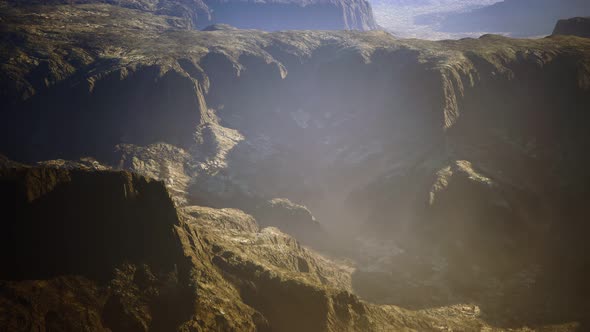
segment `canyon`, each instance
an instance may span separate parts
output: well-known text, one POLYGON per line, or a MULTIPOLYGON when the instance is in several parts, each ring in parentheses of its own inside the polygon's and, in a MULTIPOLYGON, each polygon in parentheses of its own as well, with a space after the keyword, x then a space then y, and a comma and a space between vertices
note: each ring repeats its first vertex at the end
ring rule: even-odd
POLYGON ((8 217, 3 223, 0 281, 0 330, 171 331, 482 331, 572 331, 588 329, 590 304, 586 203, 589 197, 590 135, 586 129, 590 106, 590 39, 562 33, 539 39, 515 39, 494 35, 439 42, 396 38, 383 31, 261 31, 216 24, 198 31, 180 15, 96 1, 17 5, 4 0, 0 6, 0 103, 2 107, 0 129, 0 202, 8 217))

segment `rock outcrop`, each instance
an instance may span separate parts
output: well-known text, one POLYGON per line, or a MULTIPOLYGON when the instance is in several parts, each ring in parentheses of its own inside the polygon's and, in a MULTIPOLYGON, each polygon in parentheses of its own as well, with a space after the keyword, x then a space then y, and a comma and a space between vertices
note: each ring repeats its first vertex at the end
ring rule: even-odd
POLYGON ((262 226, 272 226, 277 227, 289 234, 303 241, 307 244, 311 244, 317 247, 328 240, 328 235, 325 230, 306 207, 294 203, 287 199, 272 199, 256 206, 252 213, 262 226))
POLYGON ((570 35, 588 38, 590 38, 590 17, 576 17, 571 19, 559 20, 556 25, 553 32, 554 35, 570 35))

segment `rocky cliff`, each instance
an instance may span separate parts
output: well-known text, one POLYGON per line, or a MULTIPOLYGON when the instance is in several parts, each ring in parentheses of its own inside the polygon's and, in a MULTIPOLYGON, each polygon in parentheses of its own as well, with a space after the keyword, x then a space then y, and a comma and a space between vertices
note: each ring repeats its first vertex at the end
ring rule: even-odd
MULTIPOLYGON (((518 40, 497 36, 438 42, 396 39, 383 32, 266 32, 221 28, 198 31, 179 28, 169 16, 106 4, 1 7, 0 98, 2 114, 0 149, 14 160, 31 163, 49 159, 38 166, 94 176, 131 177, 132 182, 88 181, 91 191, 119 193, 105 201, 125 212, 124 219, 152 219, 127 206, 120 188, 150 181, 118 171, 131 171, 163 182, 152 185, 169 191, 172 198, 161 198, 162 211, 179 211, 178 219, 170 212, 160 227, 174 229, 172 239, 153 239, 169 246, 165 262, 178 262, 178 280, 189 280, 191 297, 190 311, 174 319, 177 326, 226 330, 375 330, 451 328, 461 330, 538 328, 569 330, 587 326, 587 275, 585 205, 588 195, 588 108, 590 104, 590 42, 582 37, 558 36, 534 40, 518 40), (302 246, 281 231, 348 263, 337 264, 302 246), (349 292, 382 306, 364 303, 349 292), (300 312, 314 318, 303 321, 300 312)), ((167 274, 175 269, 158 266, 157 252, 126 250, 99 270, 121 272, 127 279, 95 274, 80 268, 61 267, 54 274, 26 278, 44 279, 71 272, 85 277, 100 292, 124 286, 139 265, 167 274)), ((133 313, 138 325, 149 329, 152 298, 138 290, 145 311, 113 310, 133 313)), ((9 274, 6 283, 13 293, 29 284, 9 274)), ((14 231, 22 238, 30 237, 31 227, 14 231)), ((44 211, 23 219, 28 226, 44 211)), ((92 302, 99 318, 102 302, 92 302)), ((84 203, 85 210, 105 210, 84 203)), ((96 218, 115 218, 105 211, 96 218)), ((71 189, 71 195, 80 196, 79 189, 71 189)))
POLYGON ((162 183, 124 172, 25 166, 5 163, 0 172, 1 205, 9 218, 2 223, 2 267, 0 274, 0 327, 6 331, 51 330, 135 331, 362 331, 433 328, 440 326, 452 328, 478 328, 484 324, 456 310, 448 309, 448 321, 438 318, 436 311, 411 311, 389 306, 376 306, 361 301, 351 293, 351 267, 334 263, 303 247, 294 239, 273 228, 260 229, 255 220, 241 211, 190 206, 177 211, 162 183))
POLYGON ((590 17, 577 17, 572 19, 559 20, 556 25, 553 32, 554 35, 572 35, 582 37, 590 38, 590 17))
POLYGON ((370 3, 365 0, 317 0, 313 1, 299 0, 279 0, 257 1, 233 0, 229 1, 209 0, 52 0, 48 1, 28 0, 4 0, 3 2, 13 6, 50 5, 97 4, 108 4, 161 16, 167 19, 169 23, 179 28, 196 29, 202 29, 213 24, 227 24, 245 29, 280 30, 372 30, 377 28, 370 3))

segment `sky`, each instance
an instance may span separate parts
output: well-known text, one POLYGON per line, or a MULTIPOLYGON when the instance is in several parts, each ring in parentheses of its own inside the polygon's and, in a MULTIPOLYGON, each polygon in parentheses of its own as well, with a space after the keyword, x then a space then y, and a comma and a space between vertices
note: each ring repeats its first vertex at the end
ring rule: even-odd
POLYGON ((417 16, 429 14, 436 18, 436 14, 465 11, 493 4, 502 0, 371 0, 373 10, 378 24, 392 33, 397 36, 405 38, 416 38, 436 40, 443 39, 456 39, 466 37, 477 37, 486 33, 498 33, 493 31, 474 31, 467 33, 448 33, 436 31, 437 24, 436 19, 428 25, 420 25, 415 23, 414 20, 417 16))

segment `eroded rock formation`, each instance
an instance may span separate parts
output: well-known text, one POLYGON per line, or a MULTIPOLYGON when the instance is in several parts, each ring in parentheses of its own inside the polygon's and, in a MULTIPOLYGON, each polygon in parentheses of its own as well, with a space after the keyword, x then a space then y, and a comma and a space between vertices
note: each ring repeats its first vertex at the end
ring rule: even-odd
POLYGON ((160 16, 170 24, 178 28, 191 29, 202 29, 215 24, 228 25, 246 29, 257 29, 274 31, 279 30, 373 30, 377 28, 370 3, 365 0, 316 0, 312 1, 302 0, 268 0, 255 2, 243 0, 222 1, 218 0, 51 0, 47 1, 31 0, 4 0, 3 2, 16 6, 49 5, 106 4, 148 13, 160 16))
POLYGON ((409 311, 393 307, 380 307, 363 302, 351 293, 351 267, 334 263, 303 247, 294 239, 274 228, 261 229, 253 218, 238 210, 208 208, 191 206, 176 210, 163 183, 125 172, 8 165, 1 170, 0 187, 3 209, 12 217, 3 222, 0 294, 0 328, 12 331, 39 329, 43 330, 148 331, 194 330, 199 331, 380 331, 384 329, 449 327, 458 328, 476 328, 484 323, 448 309, 456 321, 448 322, 427 311, 409 311))

